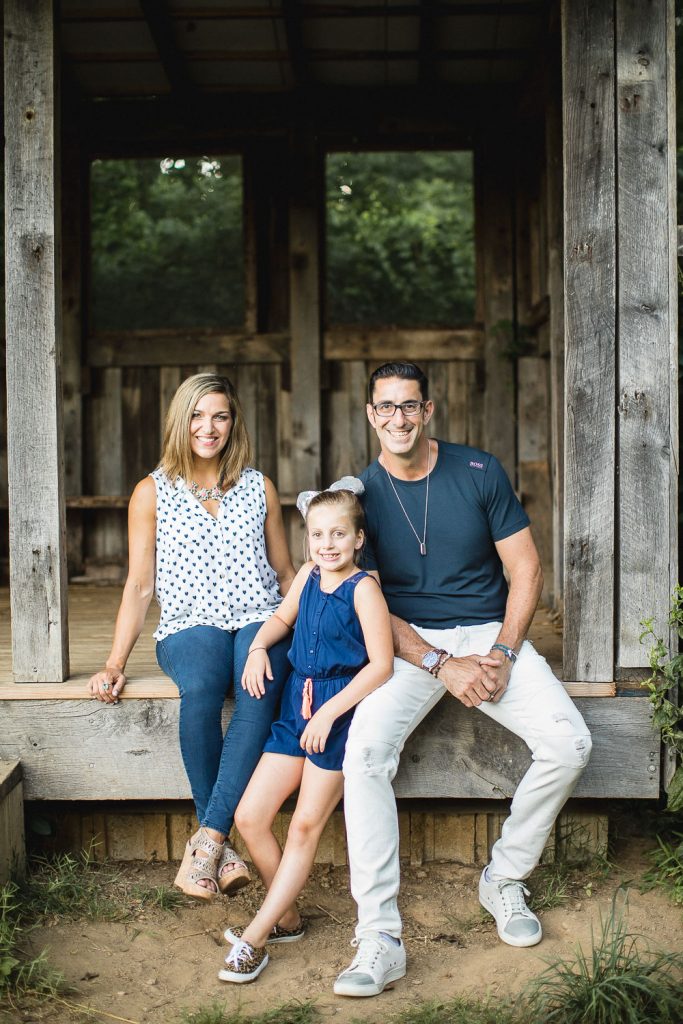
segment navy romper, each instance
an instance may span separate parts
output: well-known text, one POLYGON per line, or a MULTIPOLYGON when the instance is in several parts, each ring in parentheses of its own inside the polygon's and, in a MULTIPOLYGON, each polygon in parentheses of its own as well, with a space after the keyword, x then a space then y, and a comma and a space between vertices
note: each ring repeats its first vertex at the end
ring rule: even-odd
POLYGON ((293 668, 283 692, 280 718, 273 723, 264 751, 298 757, 307 757, 321 769, 341 771, 348 732, 355 708, 350 709, 335 720, 328 736, 324 752, 308 754, 300 747, 300 739, 308 721, 302 715, 302 704, 306 680, 312 680, 312 714, 345 687, 368 661, 367 653, 359 620, 354 607, 355 586, 369 574, 361 570, 346 579, 331 594, 320 590, 320 569, 316 566, 312 570, 302 590, 292 644, 288 656, 293 668))

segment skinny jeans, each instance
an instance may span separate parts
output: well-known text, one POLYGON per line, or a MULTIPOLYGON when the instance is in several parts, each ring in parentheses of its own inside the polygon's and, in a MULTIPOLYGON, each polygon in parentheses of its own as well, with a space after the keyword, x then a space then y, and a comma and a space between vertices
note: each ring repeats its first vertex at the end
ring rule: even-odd
POLYGON ((158 641, 156 647, 157 660, 163 672, 171 678, 178 688, 180 696, 179 732, 181 752, 200 825, 228 835, 233 824, 235 810, 259 760, 272 723, 279 710, 281 692, 290 670, 287 654, 289 641, 283 640, 268 651, 274 678, 266 681, 266 694, 257 700, 241 687, 240 681, 250 646, 261 623, 254 623, 233 631, 203 625, 193 626, 158 641), (224 736, 221 719, 225 699, 232 690, 234 698, 234 710, 224 736))
MULTIPOLYGON (((447 691, 442 683, 426 671, 396 657, 393 676, 358 705, 350 728, 343 768, 345 781, 344 800, 352 894, 358 906, 357 939, 380 931, 399 938, 402 926, 397 904, 400 878, 398 817, 392 785, 406 739, 447 691)), ((494 879, 525 879, 537 864, 560 809, 570 795, 590 757, 591 737, 583 718, 548 665, 526 640, 510 673, 508 686, 500 701, 468 709, 469 714, 483 713, 523 739, 533 755, 531 764, 518 786, 500 838, 493 846, 488 874, 494 879)), ((442 630, 411 627, 431 645, 449 651, 454 657, 488 653, 500 632, 500 622, 442 630)))

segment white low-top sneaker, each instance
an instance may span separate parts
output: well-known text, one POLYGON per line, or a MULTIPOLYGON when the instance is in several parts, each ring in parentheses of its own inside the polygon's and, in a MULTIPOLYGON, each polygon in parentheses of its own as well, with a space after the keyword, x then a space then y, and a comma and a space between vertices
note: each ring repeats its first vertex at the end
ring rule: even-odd
POLYGON ((496 920, 498 934, 501 940, 510 945, 518 947, 526 947, 534 945, 541 941, 542 935, 541 923, 537 917, 526 905, 525 897, 530 895, 529 891, 519 880, 505 879, 494 881, 486 881, 486 868, 481 876, 479 884, 479 899, 481 904, 496 920))
POLYGON ((352 940, 352 945, 357 947, 357 952, 350 966, 339 975, 334 984, 334 994, 353 997, 366 997, 380 994, 390 984, 406 975, 406 958, 405 947, 401 941, 397 944, 387 941, 378 934, 352 940))

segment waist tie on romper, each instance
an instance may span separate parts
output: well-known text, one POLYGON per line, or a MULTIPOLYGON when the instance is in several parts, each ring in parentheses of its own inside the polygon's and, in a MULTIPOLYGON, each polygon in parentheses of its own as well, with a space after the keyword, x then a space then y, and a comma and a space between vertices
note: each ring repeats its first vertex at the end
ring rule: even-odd
POLYGON ((304 720, 309 720, 312 716, 313 679, 309 677, 305 680, 302 692, 302 696, 301 715, 304 720))

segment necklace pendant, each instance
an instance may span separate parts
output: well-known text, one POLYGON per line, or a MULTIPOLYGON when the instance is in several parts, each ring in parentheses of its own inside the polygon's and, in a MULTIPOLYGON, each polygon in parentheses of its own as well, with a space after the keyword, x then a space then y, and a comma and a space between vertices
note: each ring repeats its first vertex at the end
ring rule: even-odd
POLYGON ((420 554, 425 557, 427 553, 426 546, 425 542, 420 542, 420 554))

